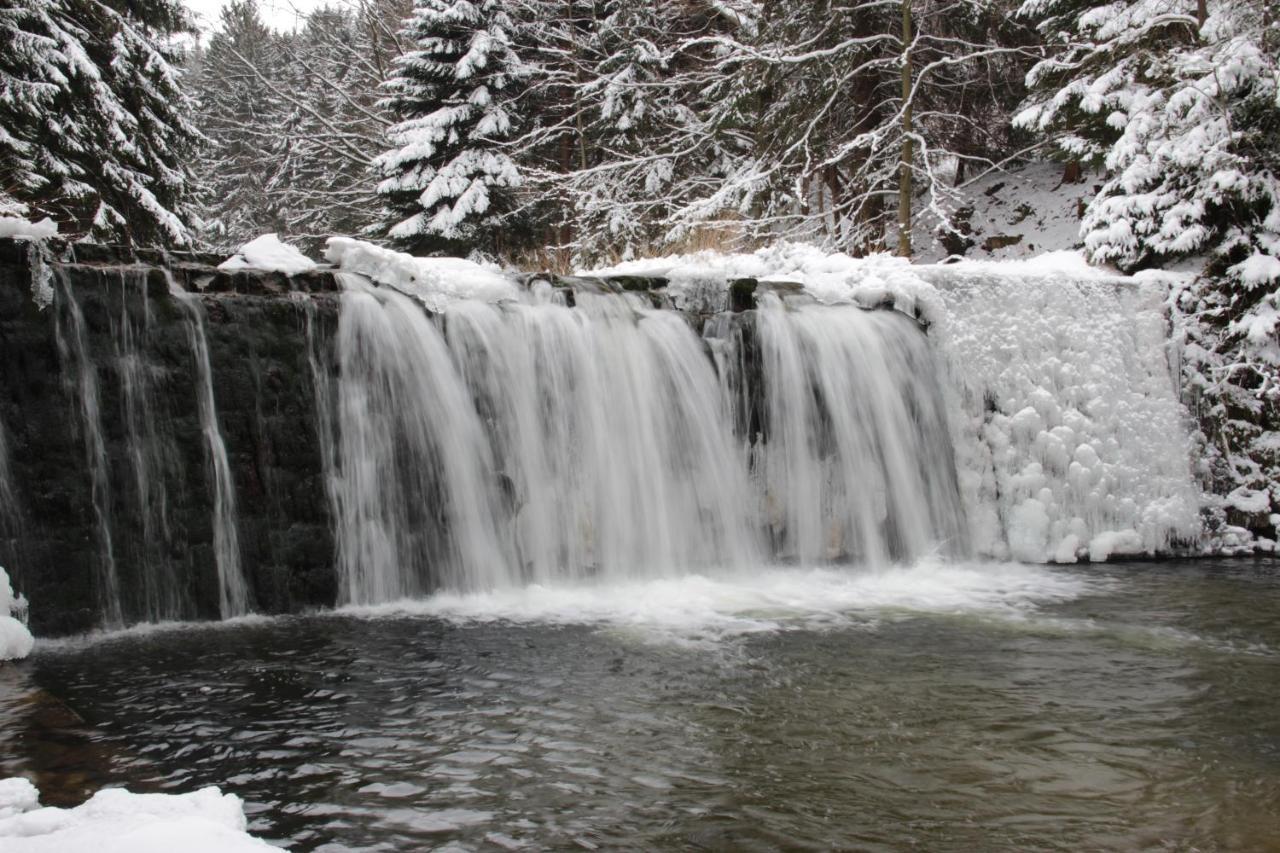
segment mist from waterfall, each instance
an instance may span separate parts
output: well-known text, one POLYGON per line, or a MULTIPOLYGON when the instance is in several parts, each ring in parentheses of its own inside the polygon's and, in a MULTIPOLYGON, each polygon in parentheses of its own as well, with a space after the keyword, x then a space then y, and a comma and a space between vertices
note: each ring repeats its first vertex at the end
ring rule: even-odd
POLYGON ((520 302, 457 301, 435 318, 404 294, 347 275, 338 335, 337 448, 332 484, 339 545, 340 603, 377 603, 441 590, 476 591, 533 583, 644 580, 697 572, 730 575, 773 560, 812 565, 836 561, 883 562, 964 549, 963 523, 941 394, 931 376, 928 343, 911 319, 852 308, 792 310, 778 303, 749 316, 765 380, 763 400, 742 400, 752 383, 727 365, 743 360, 723 323, 710 325, 704 340, 682 313, 655 309, 639 296, 578 293, 573 308, 536 289, 520 302), (738 411, 760 406, 762 431, 753 435, 738 411))

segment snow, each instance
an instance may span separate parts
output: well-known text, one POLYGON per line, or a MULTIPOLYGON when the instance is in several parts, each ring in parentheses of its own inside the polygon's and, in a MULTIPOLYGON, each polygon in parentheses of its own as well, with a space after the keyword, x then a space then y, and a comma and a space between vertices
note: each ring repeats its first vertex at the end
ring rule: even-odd
POLYGON ((393 288, 417 299, 433 312, 440 312, 453 302, 464 299, 474 299, 489 302, 518 299, 520 292, 515 280, 493 265, 484 265, 460 258, 422 258, 391 250, 352 238, 334 237, 328 240, 325 253, 326 259, 346 273, 357 274, 379 284, 393 288))
MULTIPOLYGON (((1027 258, 1077 250, 1082 247, 1080 211, 1093 197, 1103 180, 1099 175, 1086 171, 1078 183, 1063 183, 1064 166, 1059 162, 1034 162, 1024 166, 990 172, 959 188, 962 198, 960 206, 967 209, 967 230, 974 242, 964 255, 969 259, 1020 262, 1027 258)), ((938 237, 939 219, 926 208, 916 218, 913 229, 913 246, 917 248, 916 258, 923 262, 939 262, 949 254, 938 237)))
POLYGON ((6 779, 0 779, 0 820, 38 808, 38 792, 33 784, 24 778, 15 777, 6 779))
POLYGON ((12 238, 37 240, 56 237, 58 233, 57 223, 47 217, 34 223, 26 219, 14 216, 0 215, 0 238, 12 238))
POLYGON ((725 291, 729 282, 741 278, 754 278, 763 283, 793 283, 802 285, 805 293, 821 304, 858 304, 869 307, 890 303, 900 311, 933 321, 941 307, 937 292, 918 275, 917 268, 904 259, 884 253, 858 259, 842 253, 831 253, 809 244, 784 242, 747 254, 725 254, 709 251, 658 258, 629 261, 608 267, 578 271, 579 275, 599 277, 622 276, 665 277, 671 282, 668 291, 677 307, 690 308, 685 299, 697 293, 703 300, 717 302, 707 298, 708 285, 725 291))
POLYGON ((38 806, 36 788, 24 778, 0 779, 0 848, 7 853, 169 853, 178 849, 186 853, 252 853, 279 849, 249 835, 242 800, 233 794, 222 794, 217 787, 209 787, 187 794, 136 794, 120 789, 101 789, 83 805, 67 809, 38 806))
POLYGON ((1233 268, 1232 272, 1247 286, 1252 287, 1266 285, 1280 279, 1280 258, 1258 252, 1254 254, 1240 264, 1233 268))
POLYGON ((219 269, 230 271, 248 269, 279 272, 290 275, 314 270, 318 265, 294 247, 281 242, 273 232, 261 236, 245 244, 231 257, 219 265, 219 269))
MULTIPOLYGON (((34 642, 32 635, 23 623, 11 614, 26 612, 26 599, 20 596, 15 596, 8 576, 4 569, 0 567, 0 661, 20 659, 28 656, 33 648, 34 642)), ((2 797, 0 799, 0 809, 3 809, 2 797)))

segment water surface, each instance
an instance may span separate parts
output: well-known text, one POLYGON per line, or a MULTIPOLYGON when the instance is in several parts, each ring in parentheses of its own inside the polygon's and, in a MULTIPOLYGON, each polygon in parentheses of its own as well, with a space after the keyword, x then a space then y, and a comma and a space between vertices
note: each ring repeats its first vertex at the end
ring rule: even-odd
POLYGON ((0 668, 0 772, 34 777, 47 803, 74 804, 105 784, 176 792, 214 783, 245 798, 253 832, 296 849, 710 849, 1011 850, 1268 849, 1280 832, 1280 561, 1236 560, 1049 568, 925 564, 882 572, 775 570, 733 580, 697 578, 624 586, 532 589, 338 613, 139 632, 50 644, 24 664, 0 668))

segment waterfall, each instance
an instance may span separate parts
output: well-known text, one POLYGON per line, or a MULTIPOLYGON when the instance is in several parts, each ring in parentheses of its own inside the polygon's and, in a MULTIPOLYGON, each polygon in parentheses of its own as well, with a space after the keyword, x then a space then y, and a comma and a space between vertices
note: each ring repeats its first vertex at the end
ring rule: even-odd
POLYGON ((197 399, 200 422, 206 446, 208 463, 213 475, 214 498, 213 515, 213 545, 219 583, 220 612, 223 619, 245 614, 250 610, 249 591, 241 566, 240 548, 237 524, 235 494, 228 456, 218 421, 208 346, 205 330, 203 307, 198 297, 180 290, 171 280, 171 292, 183 310, 187 337, 197 371, 197 399))
POLYGON ((72 420, 80 434, 89 471, 91 498, 99 544, 99 558, 96 592, 105 624, 110 627, 124 624, 118 570, 111 526, 111 492, 109 464, 100 408, 100 394, 96 367, 89 354, 84 316, 65 272, 61 267, 55 267, 55 274, 61 299, 56 300, 54 330, 60 362, 65 372, 68 394, 73 403, 72 420))
POLYGON ((146 358, 154 321, 151 301, 147 291, 147 270, 121 271, 121 294, 119 315, 112 320, 127 456, 132 471, 141 541, 134 558, 133 573, 138 576, 141 613, 148 621, 175 619, 182 615, 182 596, 170 558, 171 535, 166 480, 169 468, 163 432, 165 420, 158 415, 154 387, 154 369, 146 358), (137 317, 131 309, 131 298, 135 296, 140 304, 137 317))
POLYGON ((450 350, 486 426, 501 483, 506 487, 518 566, 505 580, 543 582, 560 578, 662 576, 700 567, 741 567, 760 558, 751 523, 748 482, 720 404, 716 375, 700 340, 680 314, 645 307, 635 298, 581 294, 574 309, 547 302, 540 304, 458 302, 444 314, 450 350))
MULTIPOLYGON (((910 560, 939 549, 955 554, 967 551, 945 408, 927 341, 912 320, 896 312, 810 305, 789 308, 771 294, 757 311, 760 369, 763 382, 762 440, 753 442, 753 467, 764 501, 764 522, 777 556, 808 565, 835 559, 881 564, 889 560, 910 560)), ((730 375, 743 358, 728 358, 726 386, 742 388, 749 382, 730 375)))
POLYGON ((633 295, 577 294, 573 309, 538 291, 517 302, 456 301, 434 318, 408 296, 346 275, 338 338, 336 469, 332 479, 343 603, 381 602, 443 588, 466 591, 529 583, 656 578, 696 571, 730 573, 774 559, 803 562, 908 560, 934 550, 965 552, 964 527, 942 395, 931 373, 932 357, 923 333, 906 316, 858 309, 789 308, 776 301, 756 313, 752 335, 733 341, 700 338, 684 314, 654 309, 633 295), (753 380, 731 364, 763 366, 762 434, 749 436, 733 416, 754 404, 740 399, 753 380))
POLYGON ((428 591, 434 586, 495 585, 503 580, 511 559, 497 524, 497 492, 492 457, 484 440, 482 426, 440 333, 418 304, 391 290, 360 287, 357 283, 343 295, 338 341, 340 379, 338 393, 340 473, 333 476, 339 546, 338 567, 341 601, 359 603, 384 601, 428 591))

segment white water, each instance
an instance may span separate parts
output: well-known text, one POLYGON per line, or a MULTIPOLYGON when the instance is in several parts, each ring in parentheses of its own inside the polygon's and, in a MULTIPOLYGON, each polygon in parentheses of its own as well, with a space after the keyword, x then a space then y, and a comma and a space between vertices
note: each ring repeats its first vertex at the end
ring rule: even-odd
POLYGON ((338 413, 340 470, 333 475, 341 603, 383 601, 426 592, 435 584, 493 586, 506 578, 511 554, 498 529, 496 475, 481 425, 439 332, 417 304, 395 291, 356 286, 344 293, 337 348, 339 354, 338 413))
POLYGON ((197 370, 197 399, 200 422, 206 445, 209 466, 213 475, 214 500, 213 515, 213 547, 219 582, 220 613, 223 619, 240 616, 250 611, 248 587, 241 566, 234 486, 225 444, 219 427, 207 339, 205 333, 203 308, 198 298, 173 287, 172 293, 182 307, 186 318, 186 332, 197 370))
POLYGON ((58 301, 54 325, 56 343, 69 395, 73 405, 72 418, 82 438, 90 477, 92 503, 99 542, 99 557, 96 592, 105 627, 116 627, 123 624, 119 577, 111 526, 111 489, 107 454, 99 402, 100 398, 96 367, 89 354, 84 317, 65 272, 61 267, 54 267, 61 297, 58 301))
MULTIPOLYGON (((927 342, 912 320, 895 312, 811 305, 788 309, 772 294, 758 310, 766 436, 753 444, 754 470, 765 498, 765 522, 778 555, 810 565, 834 559, 851 559, 870 565, 914 559, 938 549, 965 554, 963 519, 958 502, 953 457, 942 395, 932 369, 933 359, 927 342)), ((726 371, 742 363, 740 358, 724 359, 726 371)), ((730 387, 743 387, 744 381, 727 377, 730 387)))
POLYGON ((1019 621, 1036 615, 1041 606, 1073 600, 1101 589, 1104 583, 1061 570, 1007 563, 948 562, 928 557, 912 565, 878 569, 757 567, 743 572, 715 575, 696 573, 676 577, 618 581, 539 584, 479 592, 441 592, 426 598, 344 608, 341 612, 364 616, 429 615, 460 623, 495 622, 592 625, 634 632, 643 639, 682 644, 715 642, 746 635, 796 629, 816 630, 874 626, 882 621, 924 614, 1019 621))
POLYGON ((536 292, 526 302, 457 301, 435 321, 405 295, 347 275, 338 339, 338 450, 333 492, 340 553, 341 604, 372 604, 444 590, 464 592, 587 580, 622 583, 703 572, 741 574, 776 557, 809 565, 851 558, 876 565, 942 550, 963 554, 962 518, 941 397, 927 375, 927 342, 910 320, 851 309, 789 311, 778 305, 760 314, 768 392, 764 405, 771 438, 764 447, 735 436, 732 416, 743 378, 715 368, 707 347, 680 313, 652 309, 631 296, 579 294, 572 310, 536 292))

